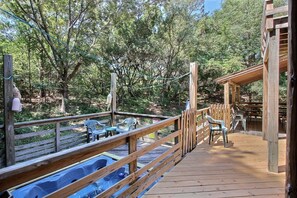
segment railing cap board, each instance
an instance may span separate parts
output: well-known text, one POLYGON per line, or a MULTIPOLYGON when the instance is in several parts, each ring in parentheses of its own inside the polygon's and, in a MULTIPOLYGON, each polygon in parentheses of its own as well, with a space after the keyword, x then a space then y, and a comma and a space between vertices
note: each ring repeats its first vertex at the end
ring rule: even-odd
POLYGON ((150 118, 154 118, 167 119, 173 117, 171 116, 158 115, 144 114, 135 113, 125 112, 115 112, 116 115, 130 116, 139 117, 150 118))
POLYGON ((288 5, 283 6, 279 7, 278 7, 271 10, 267 10, 266 12, 266 16, 273 15, 281 13, 286 13, 287 15, 288 11, 288 5))
POLYGON ((38 125, 42 125, 54 123, 59 122, 63 122, 72 120, 83 119, 93 118, 98 117, 102 117, 111 115, 111 112, 104 112, 100 113, 97 113, 82 115, 69 116, 65 117, 53 118, 40 120, 24 122, 15 123, 15 128, 19 128, 31 126, 38 125))
POLYGON ((198 109, 197 112, 201 112, 206 111, 210 109, 210 107, 206 107, 208 108, 198 109))

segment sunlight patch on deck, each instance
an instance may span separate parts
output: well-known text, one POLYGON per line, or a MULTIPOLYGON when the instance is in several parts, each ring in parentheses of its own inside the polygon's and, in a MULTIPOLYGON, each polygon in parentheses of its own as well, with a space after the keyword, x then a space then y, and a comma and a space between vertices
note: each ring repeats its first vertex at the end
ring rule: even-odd
POLYGON ((286 140, 279 140, 279 167, 280 173, 276 174, 267 172, 267 142, 263 141, 261 137, 248 135, 237 133, 229 134, 229 141, 228 148, 224 148, 221 138, 217 138, 210 146, 207 141, 197 146, 195 150, 190 153, 175 167, 169 172, 165 174, 162 180, 158 182, 155 186, 146 193, 144 197, 150 198, 153 197, 240 197, 284 197, 285 175, 284 169, 285 161, 285 152, 286 140))

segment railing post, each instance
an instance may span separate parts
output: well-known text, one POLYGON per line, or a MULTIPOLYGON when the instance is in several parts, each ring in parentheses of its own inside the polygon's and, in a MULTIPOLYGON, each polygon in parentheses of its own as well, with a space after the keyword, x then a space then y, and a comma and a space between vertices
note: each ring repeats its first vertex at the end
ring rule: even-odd
MULTIPOLYGON (((133 154, 132 153, 137 151, 137 139, 135 135, 131 136, 129 138, 129 144, 128 142, 129 150, 129 154, 133 154)), ((129 163, 129 172, 130 174, 137 171, 137 159, 129 163)))
POLYGON ((229 104, 230 100, 229 102, 229 89, 230 85, 229 87, 229 82, 228 82, 224 84, 224 103, 225 105, 229 104))
MULTIPOLYGON (((180 122, 181 118, 180 118, 176 120, 175 119, 174 126, 174 132, 179 130, 180 128, 180 122)), ((180 136, 176 136, 178 137, 175 137, 175 144, 178 144, 181 140, 180 141, 180 136)))
MULTIPOLYGON (((265 22, 266 28, 264 31, 269 31, 273 30, 274 26, 273 17, 273 15, 270 15, 266 16, 266 23, 265 22)), ((265 15, 266 15, 266 11, 271 10, 274 8, 273 1, 274 0, 265 0, 266 2, 266 8, 263 8, 266 10, 264 11, 265 15)))
POLYGON ((14 127, 14 114, 12 110, 11 111, 12 106, 13 94, 13 60, 11 55, 4 55, 3 79, 4 91, 4 122, 5 142, 6 162, 6 166, 9 166, 15 164, 15 146, 14 127))
POLYGON ((57 124, 56 122, 55 135, 55 150, 56 152, 60 151, 60 122, 58 122, 57 124))
POLYGON ((197 110, 197 89, 198 73, 198 66, 195 62, 190 64, 190 75, 189 90, 190 104, 190 108, 193 109, 197 110))
POLYGON ((236 103, 236 93, 237 89, 236 91, 236 85, 232 85, 231 89, 232 87, 232 105, 235 105, 236 103))
POLYGON ((267 128, 268 152, 268 170, 277 173, 278 171, 278 139, 279 121, 278 116, 279 118, 279 52, 280 44, 279 46, 280 35, 280 31, 281 30, 277 29, 270 34, 269 58, 268 63, 268 98, 269 98, 267 106, 268 106, 267 128))

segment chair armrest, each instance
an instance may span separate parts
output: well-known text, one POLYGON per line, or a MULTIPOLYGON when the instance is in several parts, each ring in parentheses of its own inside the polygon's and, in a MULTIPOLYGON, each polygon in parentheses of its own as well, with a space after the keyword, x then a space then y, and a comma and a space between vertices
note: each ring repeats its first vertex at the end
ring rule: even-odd
POLYGON ((224 121, 222 120, 217 120, 213 119, 213 124, 216 124, 223 125, 221 124, 225 125, 224 121))
POLYGON ((125 123, 123 122, 119 123, 116 123, 116 127, 118 127, 122 125, 125 125, 125 123))
POLYGON ((214 124, 219 125, 220 128, 224 128, 225 126, 225 122, 222 120, 213 120, 215 121, 211 123, 214 124))
POLYGON ((97 122, 97 125, 104 127, 107 125, 105 124, 103 124, 99 122, 97 122))

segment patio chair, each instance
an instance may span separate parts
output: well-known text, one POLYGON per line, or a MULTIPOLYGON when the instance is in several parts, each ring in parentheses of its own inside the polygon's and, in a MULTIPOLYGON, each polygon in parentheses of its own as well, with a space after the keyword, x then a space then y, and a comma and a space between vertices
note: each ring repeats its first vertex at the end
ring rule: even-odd
POLYGON ((234 131, 239 123, 240 121, 242 125, 242 127, 244 130, 245 132, 246 130, 246 118, 243 113, 244 112, 237 110, 239 109, 235 110, 234 107, 231 108, 232 114, 232 131, 234 131))
POLYGON ((106 132, 105 127, 106 125, 99 122, 100 121, 94 120, 86 120, 84 123, 84 124, 87 129, 88 136, 87 139, 88 144, 90 141, 90 136, 92 137, 92 141, 95 141, 96 136, 97 138, 98 141, 100 137, 99 136, 103 134, 105 134, 106 137, 107 131, 106 132))
POLYGON ((128 118, 124 119, 121 123, 117 123, 116 126, 116 132, 119 133, 125 133, 131 130, 136 129, 137 122, 136 118, 128 118))
POLYGON ((228 129, 225 126, 225 124, 223 120, 216 120, 211 117, 212 116, 206 115, 206 117, 209 123, 210 132, 209 137, 209 145, 211 140, 212 141, 213 141, 213 137, 215 132, 217 131, 221 131, 222 133, 224 145, 224 147, 226 147, 226 143, 228 143, 228 139, 227 134, 228 129))

